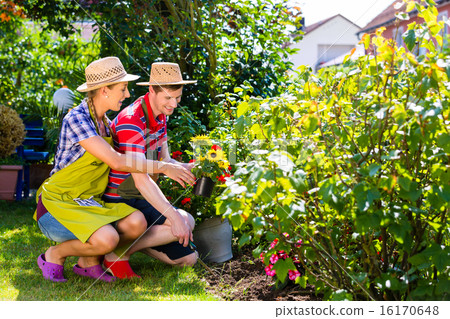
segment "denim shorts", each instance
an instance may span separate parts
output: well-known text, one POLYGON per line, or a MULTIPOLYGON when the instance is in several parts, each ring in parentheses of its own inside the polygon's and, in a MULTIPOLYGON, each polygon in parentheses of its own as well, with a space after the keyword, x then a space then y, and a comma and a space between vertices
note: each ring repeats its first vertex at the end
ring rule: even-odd
POLYGON ((44 235, 51 240, 59 243, 64 242, 69 240, 78 239, 75 235, 57 220, 48 212, 41 216, 38 221, 38 225, 44 235))

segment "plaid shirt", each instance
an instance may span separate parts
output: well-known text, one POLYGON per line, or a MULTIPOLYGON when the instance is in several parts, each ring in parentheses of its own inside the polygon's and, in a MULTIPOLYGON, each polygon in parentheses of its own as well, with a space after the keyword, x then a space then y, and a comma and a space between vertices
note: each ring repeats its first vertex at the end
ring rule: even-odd
MULTIPOLYGON (((51 173, 51 175, 74 162, 82 156, 83 156, 86 151, 79 143, 81 141, 94 136, 100 136, 97 132, 96 127, 90 115, 88 106, 86 100, 83 100, 81 104, 73 109, 64 117, 60 134, 58 147, 55 159, 55 166, 51 173)), ((106 129, 108 137, 110 133, 108 127, 106 129)), ((110 125, 109 118, 107 120, 110 125)))

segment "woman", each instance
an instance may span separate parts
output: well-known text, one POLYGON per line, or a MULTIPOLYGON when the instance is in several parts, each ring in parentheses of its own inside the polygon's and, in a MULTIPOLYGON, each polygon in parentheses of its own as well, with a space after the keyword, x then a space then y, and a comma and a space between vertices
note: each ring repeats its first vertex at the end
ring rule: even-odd
POLYGON ((130 172, 163 173, 169 176, 177 176, 186 181, 189 177, 178 166, 162 165, 156 161, 131 158, 115 151, 112 146, 110 123, 105 114, 108 110, 119 111, 124 99, 130 96, 127 87, 128 81, 135 81, 139 76, 127 74, 118 58, 108 57, 92 62, 85 70, 86 82, 76 90, 87 93, 89 97, 66 115, 63 121, 58 149, 55 159, 55 165, 50 178, 45 181, 38 191, 37 196, 38 205, 35 217, 41 230, 50 239, 61 243, 50 248, 38 257, 38 264, 46 279, 58 282, 66 281, 63 275, 64 263, 67 256, 79 256, 78 263, 72 268, 76 274, 110 282, 116 278, 105 274, 100 264, 99 256, 107 254, 117 247, 125 246, 140 236, 146 230, 146 222, 141 212, 125 204, 114 204, 102 202, 100 198, 107 185, 109 168, 130 172))

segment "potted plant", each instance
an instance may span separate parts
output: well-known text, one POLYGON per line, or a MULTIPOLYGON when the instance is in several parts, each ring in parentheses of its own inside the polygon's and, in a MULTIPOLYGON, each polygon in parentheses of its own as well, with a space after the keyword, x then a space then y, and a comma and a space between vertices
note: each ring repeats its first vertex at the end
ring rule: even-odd
POLYGON ((193 232, 194 240, 201 258, 206 262, 225 262, 233 257, 231 245, 232 237, 232 228, 228 220, 216 215, 215 203, 216 197, 220 195, 221 189, 225 184, 226 178, 230 176, 230 165, 222 148, 216 143, 208 137, 204 135, 192 138, 191 143, 196 164, 193 170, 193 172, 197 179, 193 192, 197 197, 193 199, 190 203, 201 222, 197 224, 193 232))
POLYGON ((228 175, 229 177, 229 163, 222 148, 207 137, 202 135, 198 137, 194 137, 191 144, 194 150, 195 162, 196 164, 193 170, 193 172, 197 179, 194 189, 194 194, 199 196, 210 197, 213 191, 214 185, 221 179, 228 175))
MULTIPOLYGON (((186 162, 191 155, 197 160, 190 160, 198 163, 192 171, 199 179, 209 177, 215 185, 208 190, 211 194, 209 197, 203 195, 197 196, 192 196, 189 191, 191 189, 185 189, 175 181, 163 176, 158 181, 159 186, 162 191, 171 204, 192 214, 195 219, 196 225, 193 232, 194 240, 198 252, 203 261, 208 262, 225 262, 233 257, 231 248, 232 236, 232 228, 229 222, 216 214, 215 202, 225 184, 226 178, 230 176, 230 170, 223 151, 218 145, 205 136, 200 136, 192 139, 192 144, 194 148, 194 152, 189 152, 183 153, 179 151, 174 151, 171 157, 180 162, 186 162)), ((206 189, 203 185, 202 190, 206 189)))
POLYGON ((23 168, 21 159, 19 159, 15 153, 16 148, 21 145, 25 138, 25 127, 22 120, 16 111, 8 107, 0 105, 0 199, 5 200, 14 200, 14 196, 16 188, 18 173, 23 168))

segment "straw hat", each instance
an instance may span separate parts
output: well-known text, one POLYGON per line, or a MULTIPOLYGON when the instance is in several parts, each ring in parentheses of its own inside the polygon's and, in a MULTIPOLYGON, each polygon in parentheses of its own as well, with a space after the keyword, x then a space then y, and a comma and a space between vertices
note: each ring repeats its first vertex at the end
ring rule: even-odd
POLYGON ((128 75, 120 61, 117 57, 107 57, 95 61, 88 65, 85 70, 86 82, 76 89, 80 92, 86 92, 90 91, 113 84, 123 82, 127 82, 137 80, 140 76, 129 74, 128 75))
POLYGON ((194 80, 189 81, 183 80, 180 69, 178 64, 174 63, 162 62, 157 62, 152 64, 150 78, 149 82, 139 82, 136 84, 141 86, 158 85, 171 85, 190 84, 198 82, 194 80))

